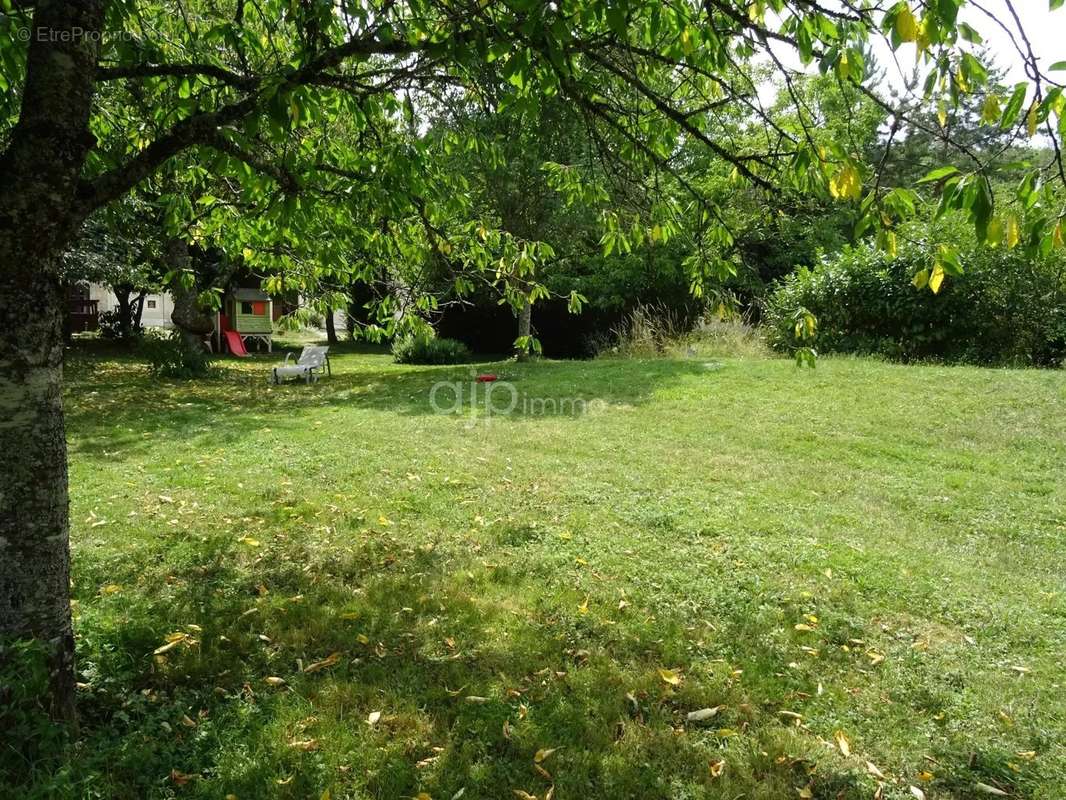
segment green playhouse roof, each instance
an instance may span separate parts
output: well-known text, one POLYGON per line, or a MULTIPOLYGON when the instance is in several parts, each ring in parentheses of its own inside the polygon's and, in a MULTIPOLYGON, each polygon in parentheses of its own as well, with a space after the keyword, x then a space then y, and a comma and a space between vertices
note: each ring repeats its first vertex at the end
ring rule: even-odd
POLYGON ((268 301, 271 299, 269 295, 259 289, 243 288, 238 288, 232 292, 233 298, 239 301, 268 301))

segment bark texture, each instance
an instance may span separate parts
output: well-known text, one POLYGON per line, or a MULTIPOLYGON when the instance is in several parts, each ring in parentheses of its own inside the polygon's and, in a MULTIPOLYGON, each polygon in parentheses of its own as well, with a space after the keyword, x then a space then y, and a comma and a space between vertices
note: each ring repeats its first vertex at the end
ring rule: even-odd
MULTIPOLYGON (((517 333, 518 337, 529 337, 531 334, 531 317, 532 305, 527 299, 524 304, 520 309, 517 316, 518 322, 517 333)), ((525 347, 516 348, 516 358, 520 361, 524 361, 529 359, 529 350, 525 347)))
POLYGON ((88 130, 99 36, 103 18, 103 0, 39 0, 35 6, 20 118, 0 159, 0 475, 0 637, 32 638, 46 645, 50 659, 52 713, 58 718, 74 717, 73 639, 69 603, 69 521, 66 458, 61 389, 65 298, 59 277, 57 257, 82 222, 78 212, 79 179, 88 149, 94 144, 88 130))
POLYGON ((191 270, 192 261, 187 241, 175 238, 168 241, 164 253, 167 269, 177 276, 171 283, 171 292, 173 300, 171 319, 181 334, 184 346, 190 352, 203 353, 203 338, 214 331, 214 321, 213 314, 201 308, 199 301, 200 287, 195 279, 190 284, 182 280, 182 276, 191 276, 195 274, 191 270))

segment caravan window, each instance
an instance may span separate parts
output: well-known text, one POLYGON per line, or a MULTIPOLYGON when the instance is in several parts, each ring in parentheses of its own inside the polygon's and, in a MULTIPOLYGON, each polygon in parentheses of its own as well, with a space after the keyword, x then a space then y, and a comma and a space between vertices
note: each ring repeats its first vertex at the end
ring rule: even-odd
POLYGON ((247 301, 242 301, 240 305, 240 313, 250 315, 254 313, 253 304, 247 301))

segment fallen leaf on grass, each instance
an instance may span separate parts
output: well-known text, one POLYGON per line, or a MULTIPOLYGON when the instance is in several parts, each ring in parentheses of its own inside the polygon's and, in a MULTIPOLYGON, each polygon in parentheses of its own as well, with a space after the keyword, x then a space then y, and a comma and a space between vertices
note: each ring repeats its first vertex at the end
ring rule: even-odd
POLYGON ((713 707, 701 709, 687 713, 686 718, 687 722, 700 722, 708 720, 716 716, 723 706, 716 706, 713 707))
POLYGON ((724 770, 725 764, 725 760, 720 760, 712 763, 709 766, 709 770, 711 778, 717 778, 721 776, 724 770))
POLYGON ((316 750, 320 747, 319 741, 315 739, 308 739, 306 740, 294 740, 289 742, 290 747, 305 752, 316 750))
POLYGON ((376 724, 380 720, 381 716, 381 711, 374 711, 369 714, 367 720, 368 724, 372 726, 376 724))
POLYGON ((1008 797, 1009 795, 1004 791, 990 785, 978 782, 980 783, 975 784, 975 790, 984 794, 1001 797, 1008 797))
POLYGON ((200 773, 187 774, 173 768, 170 773, 170 779, 175 785, 182 786, 186 785, 190 781, 201 777, 200 773))
POLYGON ((334 652, 320 661, 308 665, 303 671, 306 673, 313 673, 335 665, 340 661, 341 655, 339 652, 334 652))
POLYGON ((559 748, 549 748, 545 749, 540 749, 535 753, 534 762, 538 764, 542 763, 548 759, 559 748))
POLYGON ((264 678, 264 682, 272 686, 278 687, 283 686, 287 683, 285 679, 277 676, 269 676, 264 678))
POLYGON ((866 761, 866 768, 868 773, 877 778, 881 780, 886 780, 885 776, 882 772, 876 765, 869 761, 866 761))
POLYGON ((911 794, 918 800, 926 800, 925 794, 923 790, 913 785, 909 787, 909 789, 911 794))
POLYGON ((160 655, 165 653, 176 647, 189 639, 188 634, 181 632, 174 632, 165 637, 165 644, 157 648, 153 651, 153 655, 160 655))
POLYGON ((841 753, 845 758, 850 757, 851 753, 850 747, 850 743, 843 731, 840 730, 836 731, 834 736, 837 746, 841 753))
POLYGON ((681 676, 679 670, 659 668, 658 673, 662 681, 672 686, 678 686, 681 682, 681 676))

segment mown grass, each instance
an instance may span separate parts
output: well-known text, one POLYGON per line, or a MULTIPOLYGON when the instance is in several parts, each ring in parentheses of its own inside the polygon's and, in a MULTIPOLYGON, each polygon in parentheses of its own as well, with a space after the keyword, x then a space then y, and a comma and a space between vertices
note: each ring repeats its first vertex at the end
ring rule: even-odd
MULTIPOLYGON (((491 364, 525 398, 555 399, 556 407, 520 402, 514 414, 436 414, 429 397, 436 381, 459 381, 469 393, 470 367, 398 367, 384 354, 352 353, 334 358, 334 376, 316 385, 267 386, 264 359, 225 363, 221 376, 196 383, 153 381, 135 360, 74 353, 67 372, 81 731, 60 755, 34 752, 24 764, 17 796, 245 798, 508 798, 518 792, 558 798, 871 798, 913 798, 912 785, 931 798, 1016 797, 1049 800, 1066 796, 1064 374, 894 365, 833 358, 806 372, 783 360, 619 360, 491 364), (704 723, 687 723, 688 711, 718 708, 704 723)), ((32 738, 5 744, 10 753, 35 751, 32 738)))

